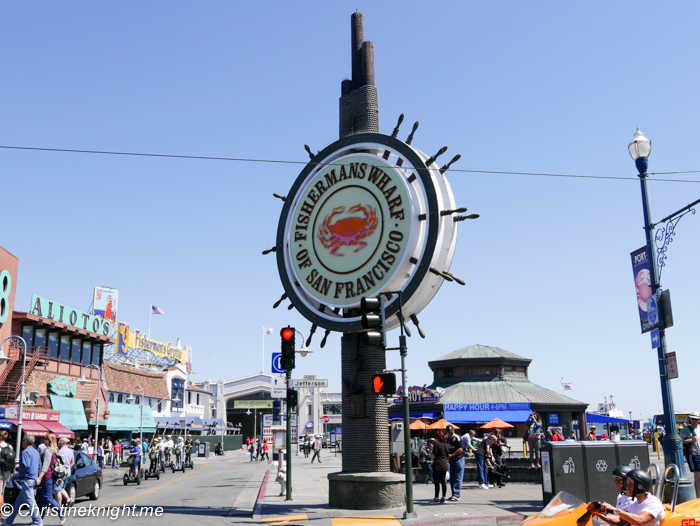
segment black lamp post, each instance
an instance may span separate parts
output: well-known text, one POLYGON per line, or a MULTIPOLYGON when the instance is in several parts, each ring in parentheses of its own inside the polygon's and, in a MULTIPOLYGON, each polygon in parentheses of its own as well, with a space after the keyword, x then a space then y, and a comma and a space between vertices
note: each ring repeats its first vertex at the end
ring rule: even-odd
MULTIPOLYGON (((681 441, 677 431, 671 386, 670 380, 667 373, 665 329, 662 323, 659 328, 660 344, 657 350, 661 385, 661 390, 666 432, 662 445, 664 453, 664 458, 666 466, 672 463, 679 467, 680 481, 677 502, 686 502, 696 498, 693 484, 687 479, 681 441)), ((650 276, 652 287, 652 294, 657 297, 660 289, 658 265, 655 255, 654 239, 647 185, 647 176, 648 160, 651 150, 651 142, 638 128, 632 140, 628 147, 630 154, 635 161, 639 174, 641 185, 646 241, 651 260, 650 269, 650 276)))

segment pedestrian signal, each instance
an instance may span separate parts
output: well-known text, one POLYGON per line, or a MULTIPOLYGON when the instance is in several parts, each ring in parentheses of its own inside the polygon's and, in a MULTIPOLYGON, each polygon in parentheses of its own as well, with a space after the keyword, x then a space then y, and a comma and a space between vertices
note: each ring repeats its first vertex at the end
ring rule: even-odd
POLYGON ((387 396, 396 394, 396 379, 394 373, 384 373, 373 375, 372 384, 374 394, 387 396))
POLYGON ((298 403, 298 391, 294 389, 288 387, 287 392, 287 405, 288 407, 293 409, 297 407, 298 403))

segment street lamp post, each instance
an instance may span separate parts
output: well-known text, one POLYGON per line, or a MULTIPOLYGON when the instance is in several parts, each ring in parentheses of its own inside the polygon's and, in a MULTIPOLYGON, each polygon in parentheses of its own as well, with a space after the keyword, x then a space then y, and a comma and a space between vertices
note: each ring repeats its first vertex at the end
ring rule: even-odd
MULTIPOLYGON (((87 381, 84 374, 85 369, 94 368, 98 371, 97 394, 96 403, 95 426, 94 449, 96 453, 98 445, 99 421, 99 409, 101 378, 101 370, 99 366, 94 364, 90 364, 85 366, 81 372, 81 378, 78 380, 83 386, 87 381)), ((24 389, 24 386, 21 388, 24 389)))
MULTIPOLYGON (((11 336, 6 338, 5 338, 0 346, 0 354, 2 354, 2 350, 6 341, 10 338, 15 345, 19 344, 22 351, 23 359, 22 378, 20 394, 18 418, 18 425, 16 447, 15 451, 21 451, 21 440, 23 417, 22 419, 25 388, 26 356, 27 348, 25 340, 21 337, 17 336, 11 336)), ((19 466, 20 454, 16 454, 15 467, 19 466)))
POLYGON ((136 397, 133 394, 133 390, 137 388, 141 389, 142 393, 142 396, 140 400, 140 446, 143 450, 143 400, 145 397, 145 392, 143 388, 139 385, 133 386, 129 396, 127 399, 129 401, 135 401, 136 397))
MULTIPOLYGON (((662 443, 666 467, 672 463, 678 467, 680 478, 677 502, 686 502, 696 498, 693 484, 687 479, 681 441, 677 431, 671 385, 667 372, 665 328, 662 324, 659 328, 660 345, 657 349, 663 408, 666 426, 666 434, 662 443)), ((651 260, 650 265, 650 274, 652 295, 656 297, 660 289, 658 265, 657 260, 654 256, 654 239, 647 184, 648 157, 651 151, 651 141, 638 129, 628 147, 630 154, 635 162, 640 177, 646 242, 651 260)))

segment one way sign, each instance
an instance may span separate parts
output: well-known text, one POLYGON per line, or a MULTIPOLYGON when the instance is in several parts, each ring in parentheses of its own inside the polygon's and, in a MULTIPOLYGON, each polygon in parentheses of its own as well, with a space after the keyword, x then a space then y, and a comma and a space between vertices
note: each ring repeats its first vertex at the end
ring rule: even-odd
POLYGON ((271 397, 279 399, 282 398, 286 398, 287 394, 287 383, 286 379, 282 378, 274 378, 272 381, 271 397))
POLYGON ((652 349, 656 349, 656 348, 660 347, 660 336, 659 329, 655 329, 650 333, 651 335, 651 339, 652 349))

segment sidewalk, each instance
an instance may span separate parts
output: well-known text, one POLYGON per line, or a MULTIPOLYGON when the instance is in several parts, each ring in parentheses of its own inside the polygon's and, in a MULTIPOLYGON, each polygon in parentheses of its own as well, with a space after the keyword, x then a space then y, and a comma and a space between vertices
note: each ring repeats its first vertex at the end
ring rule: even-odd
MULTIPOLYGON (((479 489, 475 483, 468 483, 463 486, 460 501, 434 505, 426 504, 434 497, 434 485, 421 483, 414 484, 414 509, 416 517, 403 520, 404 507, 390 510, 350 510, 332 509, 328 507, 328 474, 341 471, 341 456, 324 451, 322 464, 310 464, 310 459, 299 456, 293 457, 293 501, 288 501, 279 496, 281 487, 275 479, 277 472, 276 462, 268 465, 269 469, 263 476, 262 470, 256 470, 256 479, 262 475, 260 490, 252 519, 239 516, 235 523, 247 523, 292 524, 322 526, 358 525, 369 524, 384 526, 398 526, 404 524, 413 526, 444 523, 456 526, 463 524, 478 526, 518 525, 525 516, 542 510, 542 490, 539 484, 509 483, 505 488, 479 489)), ((448 482, 448 498, 450 493, 448 482)))

